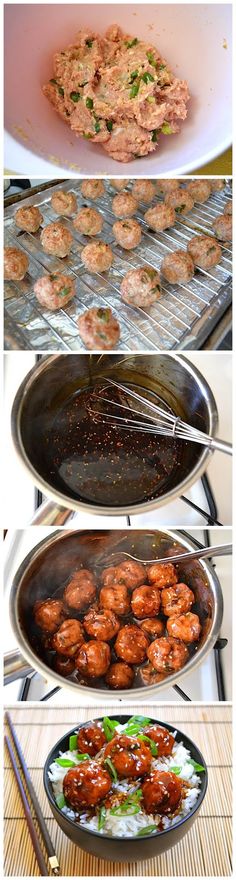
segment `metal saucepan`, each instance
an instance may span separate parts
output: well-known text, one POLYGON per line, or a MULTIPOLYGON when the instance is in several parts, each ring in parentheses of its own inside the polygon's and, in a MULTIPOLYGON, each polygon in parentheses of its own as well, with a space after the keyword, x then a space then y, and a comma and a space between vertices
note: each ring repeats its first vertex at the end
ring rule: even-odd
MULTIPOLYGON (((81 565, 86 568, 92 569, 98 577, 102 567, 108 565, 112 552, 124 550, 144 559, 167 558, 181 552, 188 551, 196 548, 196 543, 191 539, 171 531, 143 530, 71 531, 62 529, 42 541, 28 555, 22 563, 15 576, 10 595, 10 612, 12 625, 20 651, 23 656, 23 675, 25 675, 26 662, 55 685, 70 687, 75 696, 82 690, 93 696, 129 699, 139 694, 144 700, 147 695, 153 696, 158 689, 174 684, 203 660, 215 644, 221 625, 223 613, 223 598, 220 584, 214 570, 209 562, 192 560, 179 563, 178 569, 180 580, 185 581, 194 591, 196 599, 196 609, 201 621, 202 629, 200 640, 186 664, 180 671, 169 676, 147 687, 142 686, 138 674, 132 689, 115 691, 102 687, 94 681, 93 687, 80 684, 74 671, 70 678, 65 678, 54 671, 53 666, 55 657, 51 651, 42 658, 34 622, 32 609, 36 601, 48 598, 55 594, 59 596, 73 571, 81 565)), ((7 681, 14 679, 14 672, 11 668, 10 658, 6 657, 7 681)), ((19 677, 19 663, 16 676, 19 677)))
MULTIPOLYGON (((52 471, 52 427, 58 414, 66 401, 76 392, 88 388, 100 377, 110 377, 118 381, 132 382, 151 393, 159 394, 175 413, 197 428, 214 436, 217 429, 218 420, 216 403, 208 384, 196 368, 182 355, 159 354, 126 356, 110 355, 55 355, 44 358, 28 374, 17 392, 12 411, 12 430, 14 442, 21 459, 31 474, 34 482, 56 505, 60 504, 70 510, 109 515, 137 513, 153 510, 178 497, 190 487, 204 473, 213 452, 196 444, 186 444, 181 460, 173 470, 168 483, 161 489, 155 489, 151 499, 125 505, 122 497, 119 506, 110 506, 90 500, 75 495, 52 471), (44 442, 48 437, 48 447, 44 442)), ((50 511, 50 523, 54 521, 50 511)))

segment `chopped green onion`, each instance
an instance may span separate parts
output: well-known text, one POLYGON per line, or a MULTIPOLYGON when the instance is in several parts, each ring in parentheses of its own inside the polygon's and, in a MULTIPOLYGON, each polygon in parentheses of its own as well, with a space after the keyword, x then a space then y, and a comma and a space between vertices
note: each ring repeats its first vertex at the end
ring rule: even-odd
POLYGON ((157 831, 157 826, 153 824, 154 825, 150 825, 146 826, 139 831, 136 836, 145 836, 146 834, 150 834, 155 831, 157 831))
POLYGON ((134 80, 138 77, 138 70, 134 70, 136 71, 131 72, 130 77, 130 84, 132 84, 134 80))
POLYGON ((95 132, 98 133, 99 133, 101 129, 100 122, 97 120, 96 120, 95 124, 94 128, 95 126, 95 132))
POLYGON ((152 96, 147 96, 146 100, 147 100, 148 103, 155 103, 155 98, 152 96))
POLYGON ((135 98, 137 95, 139 91, 140 85, 140 81, 133 83, 131 90, 130 91, 130 98, 135 98))
POLYGON ((86 45, 90 48, 91 48, 93 44, 93 40, 87 39, 86 41, 86 45))
POLYGON ((59 793, 56 797, 56 799, 55 797, 56 803, 59 809, 62 809, 66 804, 66 802, 63 793, 59 793))
POLYGON ((77 760, 81 761, 90 760, 90 755, 87 753, 77 753, 76 756, 77 760))
POLYGON ((106 126, 108 131, 112 131, 113 126, 113 122, 111 120, 107 120, 109 121, 106 121, 106 126))
POLYGON ((77 752, 77 734, 74 734, 70 736, 69 741, 69 750, 71 751, 76 750, 77 752))
POLYGON ((93 99, 92 99, 89 97, 87 97, 86 100, 86 107, 89 109, 93 109, 93 99))
POLYGON ((171 127, 168 122, 164 122, 162 126, 161 125, 161 130, 163 134, 168 135, 172 134, 173 132, 172 128, 171 127))
POLYGON ((121 816, 126 815, 134 815, 140 812, 140 808, 138 805, 132 804, 128 804, 123 803, 119 807, 113 808, 110 811, 111 815, 121 816))
POLYGON ((156 143, 157 141, 157 139, 158 129, 154 130, 152 132, 152 141, 156 143))
POLYGON ((87 132, 84 132, 83 137, 87 139, 91 139, 92 135, 90 132, 86 133, 87 132))
POLYGON ((147 718, 146 716, 138 715, 134 715, 133 717, 132 715, 127 723, 128 724, 133 723, 137 723, 141 726, 144 727, 149 724, 151 724, 151 719, 147 718))
POLYGON ((53 78, 52 77, 49 81, 51 84, 58 85, 57 80, 53 78))
POLYGON ((126 44, 127 48, 131 48, 139 43, 139 40, 136 38, 132 39, 134 40, 127 42, 126 40, 125 42, 125 46, 126 44))
POLYGON ((196 762, 192 759, 187 759, 187 763, 190 763, 194 768, 195 772, 199 773, 201 772, 205 772, 205 770, 204 766, 201 765, 196 762))
POLYGON ((77 103, 81 98, 81 94, 78 92, 72 91, 70 94, 70 99, 75 103, 77 103))
POLYGON ((147 736, 143 735, 139 735, 138 738, 140 740, 148 743, 153 757, 157 757, 158 755, 158 749, 155 742, 147 736))
POLYGON ((64 97, 64 90, 60 85, 58 88, 58 93, 62 96, 64 97))
MULTIPOLYGON (((115 719, 110 719, 109 717, 105 716, 103 719, 103 730, 105 735, 108 742, 113 738, 114 729, 119 725, 119 722, 115 719)), ((98 310, 101 311, 103 310, 98 310)))
POLYGON ((158 65, 158 70, 162 70, 166 69, 166 65, 162 64, 158 64, 157 67, 158 65))
POLYGON ((146 54, 146 55, 151 66, 152 66, 156 67, 156 63, 157 63, 155 58, 152 52, 150 51, 149 50, 146 54))
POLYGON ((98 831, 101 831, 104 826, 106 818, 106 809, 103 805, 99 810, 98 817, 98 831))
POLYGON ((181 769, 181 767, 177 766, 172 766, 169 768, 170 772, 172 772, 176 775, 180 775, 181 769))
MULTIPOLYGON (((70 288, 68 287, 64 287, 63 289, 59 291, 59 296, 66 296, 69 292, 70 294, 70 288)), ((70 750, 72 750, 71 748, 70 750)))
POLYGON ((73 761, 69 759, 65 758, 59 758, 55 760, 55 763, 63 767, 75 767, 76 765, 77 764, 73 761))
POLYGON ((176 213, 182 213, 186 206, 187 205, 183 204, 181 205, 176 207, 175 209, 176 213))
POLYGON ((108 322, 110 317, 110 309, 108 308, 99 308, 97 314, 98 318, 103 321, 106 322, 108 322))
POLYGON ((117 773, 115 768, 110 758, 109 757, 105 759, 104 764, 106 764, 109 770, 111 775, 115 782, 119 781, 118 780, 117 773))
POLYGON ((141 79, 147 84, 150 80, 150 82, 154 82, 154 77, 148 72, 144 72, 146 73, 142 74, 141 79))

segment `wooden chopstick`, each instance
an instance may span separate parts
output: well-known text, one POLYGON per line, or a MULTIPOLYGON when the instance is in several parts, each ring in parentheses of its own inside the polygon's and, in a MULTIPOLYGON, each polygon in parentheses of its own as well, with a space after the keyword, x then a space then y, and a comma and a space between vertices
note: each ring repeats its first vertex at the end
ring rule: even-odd
POLYGON ((59 864, 52 841, 47 828, 42 812, 25 760, 15 729, 12 722, 11 717, 8 711, 6 711, 5 716, 7 723, 9 727, 19 761, 21 767, 28 792, 34 808, 48 857, 49 863, 52 870, 55 875, 59 875, 59 864))
POLYGON ((9 754, 12 766, 16 781, 22 801, 25 815, 34 850, 40 871, 41 876, 48 876, 48 870, 41 848, 34 824, 29 805, 23 786, 19 772, 16 764, 14 755, 9 738, 5 736, 5 741, 9 754))

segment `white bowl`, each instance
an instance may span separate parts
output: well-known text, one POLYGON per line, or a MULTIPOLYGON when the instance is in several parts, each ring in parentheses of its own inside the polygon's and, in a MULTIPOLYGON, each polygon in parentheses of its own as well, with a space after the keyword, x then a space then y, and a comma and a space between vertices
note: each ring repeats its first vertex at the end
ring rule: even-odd
POLYGON ((120 174, 133 176, 186 174, 208 162, 227 148, 231 142, 231 4, 214 4, 102 5, 26 4, 5 5, 5 167, 20 174, 64 176, 120 174), (60 119, 41 92, 41 86, 52 74, 52 56, 54 51, 72 42, 77 31, 84 26, 103 33, 108 25, 117 22, 125 30, 143 39, 152 40, 166 58, 176 75, 188 81, 191 95, 187 120, 182 123, 180 135, 162 136, 157 151, 144 158, 126 164, 115 162, 100 147, 75 136, 60 119))

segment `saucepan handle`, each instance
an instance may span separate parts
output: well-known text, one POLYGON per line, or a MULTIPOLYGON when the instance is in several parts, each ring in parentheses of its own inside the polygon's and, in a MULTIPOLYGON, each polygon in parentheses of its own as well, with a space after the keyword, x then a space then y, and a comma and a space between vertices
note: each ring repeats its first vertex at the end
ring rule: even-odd
POLYGON ((9 652, 4 655, 4 685, 9 684, 19 679, 24 678, 28 675, 34 671, 18 650, 14 650, 9 652))
POLYGON ((76 512, 66 508, 61 507, 57 504, 51 501, 44 501, 37 510, 32 519, 30 524, 37 525, 42 525, 46 526, 55 525, 64 525, 68 520, 72 519, 76 512))

